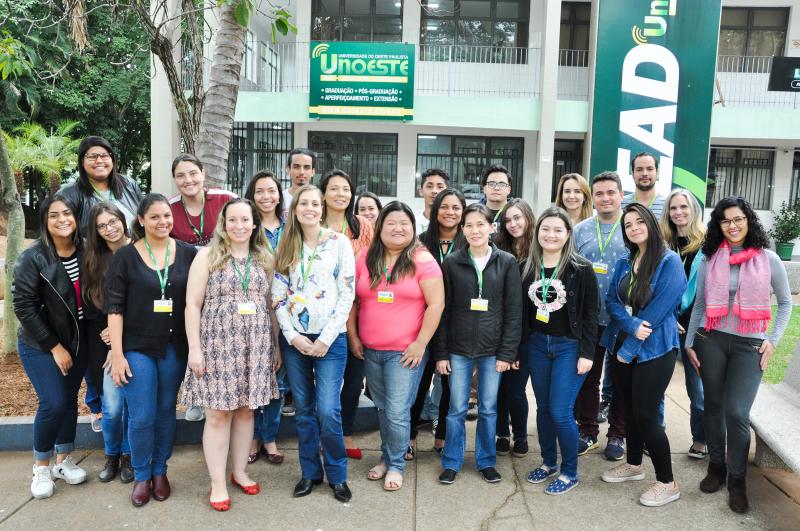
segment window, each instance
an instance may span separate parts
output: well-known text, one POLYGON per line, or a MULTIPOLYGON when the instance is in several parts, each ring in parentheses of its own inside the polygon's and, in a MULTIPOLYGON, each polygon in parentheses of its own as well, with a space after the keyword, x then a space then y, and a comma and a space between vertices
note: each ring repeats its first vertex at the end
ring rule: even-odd
POLYGON ((287 186, 291 184, 284 174, 288 154, 294 146, 294 132, 292 123, 277 122, 273 123, 235 122, 234 125, 228 161, 228 176, 226 185, 227 189, 239 195, 243 195, 251 177, 260 170, 270 170, 280 178, 283 185, 287 186))
POLYGON ((792 176, 790 196, 790 202, 793 203, 796 201, 800 200, 800 151, 795 151, 794 156, 792 172, 792 176))
POLYGON ((555 202, 558 184, 562 175, 569 173, 577 173, 582 174, 583 140, 560 140, 556 139, 554 143, 553 169, 552 182, 551 201, 555 202))
POLYGON ((718 56, 735 56, 724 60, 718 67, 719 71, 736 72, 753 72, 753 61, 746 58, 783 56, 785 44, 789 12, 789 8, 736 8, 722 7, 718 56))
POLYGON ((560 43, 559 66, 588 67, 589 36, 591 4, 587 2, 563 2, 561 10, 560 43))
POLYGON ((467 199, 478 199, 482 196, 481 179, 484 169, 492 164, 502 164, 510 170, 512 177, 512 196, 520 196, 523 164, 523 138, 515 138, 457 136, 419 134, 417 146, 417 179, 416 188, 418 194, 419 177, 424 170, 431 168, 441 168, 449 173, 451 186, 463 191, 467 199))
POLYGON ((342 170, 352 177, 355 186, 354 195, 369 191, 381 196, 395 196, 397 188, 397 146, 398 140, 397 134, 332 132, 309 132, 309 147, 317 153, 317 173, 323 175, 334 168, 342 170))
POLYGON ((421 21, 420 42, 424 50, 426 45, 441 45, 482 46, 500 48, 528 46, 528 27, 530 7, 530 0, 421 0, 422 12, 421 21))
POLYGON ((402 42, 402 0, 312 0, 312 23, 311 34, 313 40, 332 41, 402 42))
POLYGON ((770 210, 773 183, 774 151, 769 149, 739 148, 724 148, 711 148, 707 184, 706 207, 712 208, 722 199, 729 196, 741 196, 747 199, 756 210, 770 210))

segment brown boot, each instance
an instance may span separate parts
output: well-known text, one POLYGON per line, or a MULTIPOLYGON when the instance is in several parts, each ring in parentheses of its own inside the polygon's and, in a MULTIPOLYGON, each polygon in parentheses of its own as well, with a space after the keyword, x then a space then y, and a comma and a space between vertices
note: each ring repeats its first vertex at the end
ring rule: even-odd
POLYGON ((749 504, 746 491, 746 482, 744 478, 728 478, 729 502, 729 506, 731 510, 737 513, 746 513, 749 509, 749 504))
POLYGON ((716 492, 725 484, 727 472, 727 468, 725 463, 718 464, 710 461, 708 465, 707 475, 700 483, 700 491, 707 493, 711 493, 716 492))

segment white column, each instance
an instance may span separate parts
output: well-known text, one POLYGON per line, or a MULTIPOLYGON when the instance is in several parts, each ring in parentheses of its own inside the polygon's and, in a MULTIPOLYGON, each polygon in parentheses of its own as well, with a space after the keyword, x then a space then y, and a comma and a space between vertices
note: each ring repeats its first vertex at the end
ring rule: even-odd
POLYGON ((591 180, 590 170, 592 131, 592 121, 595 71, 596 63, 599 4, 599 0, 592 0, 590 19, 589 52, 588 75, 589 82, 588 99, 588 104, 589 108, 587 130, 583 153, 583 175, 589 180, 591 180))
POLYGON ((403 42, 408 43, 418 44, 420 39, 420 35, 421 15, 422 11, 420 2, 417 0, 403 0, 402 27, 402 38, 403 42))

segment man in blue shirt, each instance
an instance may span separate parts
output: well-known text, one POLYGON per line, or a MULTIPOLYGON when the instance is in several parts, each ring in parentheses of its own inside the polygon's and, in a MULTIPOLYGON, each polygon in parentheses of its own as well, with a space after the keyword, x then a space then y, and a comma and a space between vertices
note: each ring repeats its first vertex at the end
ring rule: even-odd
POLYGON ((631 162, 631 171, 635 187, 635 192, 625 194, 622 206, 623 210, 628 204, 635 203, 645 204, 653 213, 659 221, 664 209, 665 197, 657 194, 656 187, 659 175, 658 159, 652 153, 646 152, 635 154, 631 162))

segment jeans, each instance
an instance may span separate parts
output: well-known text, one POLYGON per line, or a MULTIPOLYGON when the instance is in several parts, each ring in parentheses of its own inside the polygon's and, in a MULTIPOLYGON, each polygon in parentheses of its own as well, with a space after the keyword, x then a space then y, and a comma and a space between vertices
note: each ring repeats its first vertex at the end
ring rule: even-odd
POLYGON ((421 373, 415 399, 410 409, 410 432, 409 439, 414 440, 419 436, 417 427, 421 418, 427 418, 431 420, 438 418, 440 423, 444 425, 449 404, 449 387, 447 391, 447 404, 442 404, 446 385, 441 376, 435 372, 435 362, 431 359, 426 350, 426 363, 421 373))
POLYGON ((403 351, 383 351, 364 348, 366 375, 372 398, 377 410, 381 437, 382 462, 386 464, 388 471, 404 472, 404 457, 408 442, 410 423, 410 409, 416 398, 421 376, 427 364, 427 355, 423 357, 417 368, 405 368, 400 361, 403 355, 403 351))
POLYGON ((116 386, 109 371, 104 372, 102 403, 102 425, 105 456, 117 456, 131 453, 128 437, 129 412, 123 389, 116 386))
POLYGON ((434 372, 432 379, 432 386, 428 393, 426 391, 423 409, 420 417, 427 420, 432 420, 438 417, 439 405, 442 394, 442 386, 440 376, 434 372))
POLYGON ((614 384, 614 401, 620 396, 626 397, 625 407, 627 434, 627 463, 636 466, 642 465, 643 448, 646 443, 654 468, 657 481, 668 484, 673 481, 669 440, 659 419, 659 407, 663 402, 664 394, 672 377, 677 357, 677 351, 672 351, 658 357, 639 364, 636 358, 629 364, 617 362, 612 365, 614 384))
POLYGON ((513 434, 513 441, 527 441, 527 424, 529 408, 526 392, 527 383, 530 374, 527 356, 523 355, 523 345, 519 358, 519 369, 511 369, 502 373, 497 402, 497 414, 496 433, 497 437, 503 437, 507 438, 511 436, 509 429, 509 416, 513 434))
POLYGON ((58 455, 73 452, 76 429, 78 392, 86 369, 86 356, 73 357, 73 365, 66 376, 62 374, 51 352, 38 350, 19 341, 18 348, 21 363, 36 392, 39 402, 34 421, 34 435, 33 448, 35 460, 49 460, 55 451, 58 455))
POLYGON ((573 481, 578 479, 578 429, 574 419, 574 404, 581 386, 586 378, 586 374, 578 375, 577 370, 579 340, 571 337, 563 337, 534 333, 525 346, 525 356, 528 361, 537 407, 537 429, 544 465, 551 469, 557 469, 557 440, 560 447, 562 459, 561 474, 573 481))
MULTIPOLYGON (((704 391, 702 379, 689 360, 684 347, 685 338, 685 334, 680 335, 681 355, 684 369, 686 390, 690 401, 690 428, 693 442, 698 443, 705 444, 706 440, 704 425, 704 391)), ((662 420, 663 418, 663 408, 662 410, 662 420)))
MULTIPOLYGON (((347 478, 347 460, 343 438, 341 410, 339 395, 342 386, 348 355, 346 336, 342 332, 331 345, 326 355, 321 358, 306 356, 289 344, 283 354, 288 378, 295 401, 296 409, 295 422, 298 436, 300 465, 303 479, 315 480, 323 478, 323 462, 320 457, 320 442, 322 447, 324 463, 324 474, 332 485, 345 482, 347 478)), ((319 335, 306 335, 313 343, 319 335)))
MULTIPOLYGON (((600 402, 600 383, 604 365, 608 356, 612 375, 614 364, 618 363, 615 356, 606 353, 606 349, 598 343, 596 345, 593 365, 582 385, 577 397, 575 407, 575 415, 581 436, 588 436, 596 439, 599 434, 599 426, 597 419, 600 402)), ((625 398, 614 395, 611 402, 608 419, 609 424, 608 437, 625 438, 626 425, 625 420, 625 398)), ((598 326, 598 338, 602 337, 605 327, 598 326)))
POLYGON ((478 388, 478 417, 476 431, 476 469, 482 470, 488 467, 494 467, 496 463, 495 438, 496 434, 496 405, 501 374, 496 371, 496 356, 487 356, 474 359, 454 354, 450 355, 451 372, 449 376, 450 396, 450 405, 446 421, 447 425, 446 440, 441 465, 446 469, 459 471, 463 463, 466 444, 466 435, 465 422, 473 375, 473 368, 477 366, 478 388))
POLYGON ((604 361, 602 386, 601 393, 601 401, 611 403, 612 400, 613 388, 611 372, 611 368, 610 357, 606 356, 604 361))
POLYGON ((750 443, 750 411, 756 396, 763 373, 760 367, 761 355, 758 351, 763 341, 759 339, 742 337, 718 331, 697 332, 694 346, 700 362, 700 371, 705 392, 705 433, 711 463, 725 464, 727 438, 727 469, 730 478, 742 480, 745 476, 750 443))
MULTIPOLYGON (((254 411, 254 439, 260 440, 262 444, 275 442, 277 437, 281 419, 281 406, 282 400, 280 398, 271 400, 268 404, 258 408, 254 411)), ((276 377, 281 397, 283 397, 287 389, 286 380, 286 368, 282 366, 276 377)), ((287 344, 281 335, 281 353, 285 352, 287 344)))
MULTIPOLYGON (((85 402, 91 413, 97 414, 102 412, 102 405, 101 396, 98 390, 97 382, 94 381, 94 377, 92 375, 92 371, 87 369, 85 373, 86 391, 85 398, 85 402)), ((104 382, 99 382, 100 385, 104 385, 104 382)))
POLYGON ((342 426, 343 435, 350 436, 353 434, 353 427, 365 376, 365 370, 364 361, 357 358, 348 352, 343 384, 340 395, 342 426))
POLYGON ((175 408, 178 390, 185 374, 187 360, 178 358, 174 347, 170 342, 166 349, 164 358, 156 358, 137 351, 130 351, 125 353, 132 375, 123 389, 129 412, 128 437, 131 451, 131 460, 136 481, 147 481, 153 476, 167 475, 167 460, 171 457, 176 424, 175 408))

